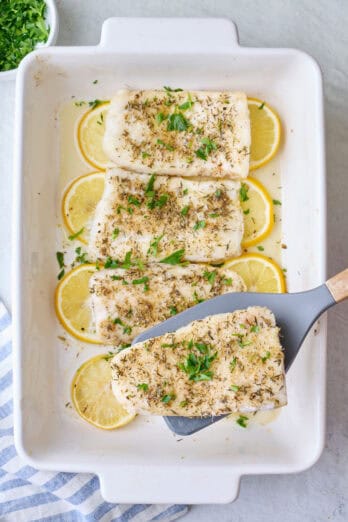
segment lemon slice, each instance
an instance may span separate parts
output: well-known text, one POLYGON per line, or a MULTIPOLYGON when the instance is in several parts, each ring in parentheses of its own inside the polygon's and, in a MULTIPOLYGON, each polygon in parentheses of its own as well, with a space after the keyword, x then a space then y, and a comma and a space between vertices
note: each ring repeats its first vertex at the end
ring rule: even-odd
POLYGON ((277 114, 269 105, 262 101, 254 98, 248 98, 248 104, 250 116, 251 128, 251 141, 250 170, 258 168, 264 165, 274 157, 279 147, 281 132, 281 125, 279 117, 277 114))
POLYGON ((247 291, 255 292, 282 293, 286 291, 285 279, 281 269, 274 261, 260 254, 251 254, 246 254, 225 263, 224 268, 230 268, 239 274, 243 279, 247 287, 247 291))
POLYGON ((77 234, 77 239, 87 244, 95 210, 97 205, 101 198, 104 190, 105 180, 105 174, 102 172, 96 172, 81 176, 74 180, 67 189, 63 197, 62 206, 62 211, 64 222, 72 237, 77 234))
POLYGON ((89 281, 96 269, 94 264, 85 264, 77 267, 65 275, 56 288, 55 299, 55 307, 58 318, 65 329, 72 335, 78 339, 89 343, 102 344, 97 338, 93 321, 90 304, 89 281))
POLYGON ((100 103, 96 108, 90 110, 83 115, 78 125, 77 132, 77 141, 81 153, 86 162, 96 169, 105 170, 109 162, 109 161, 103 150, 103 140, 105 129, 105 119, 109 104, 109 102, 100 103))
POLYGON ((85 420, 97 427, 107 430, 118 428, 127 424, 134 419, 135 415, 127 412, 117 401, 112 391, 111 384, 111 369, 108 355, 99 355, 86 361, 77 371, 72 381, 71 390, 72 401, 79 415, 85 420))
POLYGON ((273 205, 272 200, 264 186, 259 181, 249 178, 242 182, 240 193, 240 201, 244 216, 244 227, 243 246, 247 248, 256 244, 269 235, 273 228, 274 223, 273 210, 273 205))

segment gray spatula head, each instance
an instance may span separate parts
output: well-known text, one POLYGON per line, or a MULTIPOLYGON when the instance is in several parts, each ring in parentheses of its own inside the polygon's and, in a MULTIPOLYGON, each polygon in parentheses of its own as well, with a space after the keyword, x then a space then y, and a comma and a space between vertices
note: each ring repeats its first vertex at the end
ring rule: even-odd
MULTIPOLYGON (((244 309, 250 306, 261 306, 268 307, 275 315, 277 324, 281 330, 281 340, 285 355, 285 369, 288 370, 295 358, 308 331, 317 318, 327 309, 337 303, 325 284, 317 288, 306 292, 287 294, 247 293, 233 293, 225 294, 199 304, 142 333, 134 340, 133 344, 177 330, 195 320, 199 320, 211 315, 230 312, 240 309, 244 309)), ((166 422, 172 431, 180 435, 190 435, 210 425, 223 418, 224 416, 204 418, 172 417, 165 417, 166 422)))

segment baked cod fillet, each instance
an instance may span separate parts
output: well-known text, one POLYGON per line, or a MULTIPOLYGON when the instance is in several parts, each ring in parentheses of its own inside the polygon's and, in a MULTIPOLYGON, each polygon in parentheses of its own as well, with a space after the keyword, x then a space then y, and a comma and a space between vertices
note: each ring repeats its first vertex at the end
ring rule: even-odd
POLYGON ((106 119, 106 129, 104 137, 104 151, 113 163, 120 167, 139 172, 169 175, 244 178, 248 175, 251 137, 249 113, 246 95, 242 92, 176 91, 167 88, 162 90, 119 90, 111 102, 106 119))
POLYGON ((244 228, 242 211, 239 200, 240 183, 232 180, 190 180, 177 177, 147 175, 129 172, 115 168, 106 173, 105 189, 103 196, 96 209, 89 242, 89 257, 93 260, 99 259, 104 261, 109 257, 122 260, 130 250, 133 256, 148 261, 158 261, 181 249, 186 260, 197 262, 210 262, 219 261, 240 255, 244 228))
POLYGON ((139 333, 198 303, 203 300, 228 292, 245 291, 246 287, 240 276, 230 269, 221 267, 217 268, 199 265, 175 266, 154 263, 147 265, 142 271, 137 267, 132 267, 128 269, 116 269, 100 270, 93 275, 90 280, 91 304, 94 315, 96 329, 99 339, 106 343, 117 345, 130 343, 139 333))
POLYGON ((206 416, 225 414, 232 412, 247 412, 284 406, 287 402, 284 367, 284 357, 274 316, 268 309, 260 307, 251 307, 247 309, 208 317, 202 320, 195 321, 173 333, 166 334, 135 345, 117 354, 111 361, 113 391, 118 401, 130 412, 155 415, 206 416))

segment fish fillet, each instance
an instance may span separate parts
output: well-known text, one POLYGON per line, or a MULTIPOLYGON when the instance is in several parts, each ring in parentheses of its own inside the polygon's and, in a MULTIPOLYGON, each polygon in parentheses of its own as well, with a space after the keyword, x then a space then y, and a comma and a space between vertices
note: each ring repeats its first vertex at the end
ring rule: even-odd
POLYGON ((190 180, 177 177, 160 176, 156 177, 144 174, 132 173, 116 168, 107 172, 106 177, 104 194, 96 209, 89 242, 89 256, 91 260, 112 258, 123 259, 128 251, 132 251, 132 255, 147 261, 159 261, 176 251, 184 249, 184 259, 194 262, 217 262, 240 255, 244 228, 242 211, 239 200, 240 183, 232 180, 190 180))
POLYGON ((235 291, 245 291, 246 287, 240 276, 230 269, 221 267, 217 268, 199 265, 175 266, 153 263, 141 270, 137 267, 102 270, 95 273, 90 280, 91 304, 94 315, 96 328, 99 339, 109 344, 119 345, 125 343, 129 343, 141 332, 196 304, 201 301, 225 293, 235 291))
POLYGON ((181 91, 175 92, 166 90, 119 90, 111 102, 106 119, 106 128, 104 138, 104 150, 106 154, 115 165, 133 171, 169 175, 244 178, 248 175, 251 137, 249 113, 246 94, 239 92, 181 91))
POLYGON ((284 357, 274 316, 268 309, 260 307, 251 307, 247 309, 208 317, 202 320, 196 321, 174 332, 136 344, 118 353, 112 360, 112 387, 117 400, 130 412, 159 415, 202 416, 218 415, 233 412, 248 412, 279 407, 287 404, 284 367, 284 357))

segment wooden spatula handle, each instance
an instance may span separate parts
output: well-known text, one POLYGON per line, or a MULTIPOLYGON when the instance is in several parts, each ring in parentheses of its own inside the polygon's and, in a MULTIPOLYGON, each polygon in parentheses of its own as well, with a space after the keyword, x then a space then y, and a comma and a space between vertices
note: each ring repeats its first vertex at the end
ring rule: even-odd
POLYGON ((331 278, 325 283, 336 302, 342 301, 348 297, 348 268, 331 278))

